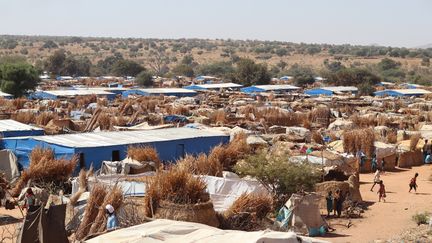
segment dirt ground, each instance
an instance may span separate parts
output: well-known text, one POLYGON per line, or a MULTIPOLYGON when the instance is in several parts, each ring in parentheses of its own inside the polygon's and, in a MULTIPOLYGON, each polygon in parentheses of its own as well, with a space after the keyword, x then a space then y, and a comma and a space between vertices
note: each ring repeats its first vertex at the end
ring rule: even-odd
POLYGON ((16 242, 12 240, 12 234, 16 233, 17 229, 18 231, 19 223, 23 221, 22 220, 22 215, 19 209, 10 210, 6 210, 4 207, 0 207, 0 242, 5 243, 14 242, 16 242))
POLYGON ((386 187, 387 193, 386 203, 378 202, 377 187, 376 185, 373 192, 370 191, 373 179, 373 174, 361 174, 360 179, 361 183, 360 188, 362 194, 363 200, 370 204, 369 208, 363 214, 363 218, 357 219, 351 219, 352 226, 347 229, 348 219, 330 219, 329 224, 337 230, 322 239, 333 242, 352 242, 350 243, 364 242, 385 241, 407 230, 417 227, 411 217, 418 212, 432 212, 432 182, 428 180, 432 172, 432 166, 426 165, 409 169, 401 169, 395 172, 385 172, 381 177, 386 187), (408 193, 410 179, 416 172, 420 174, 417 181, 418 187, 417 193, 408 193))

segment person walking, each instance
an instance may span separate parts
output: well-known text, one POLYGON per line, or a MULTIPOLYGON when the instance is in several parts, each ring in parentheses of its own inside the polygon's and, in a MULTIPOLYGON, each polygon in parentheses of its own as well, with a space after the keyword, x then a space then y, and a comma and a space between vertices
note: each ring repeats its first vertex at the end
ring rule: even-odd
POLYGON ((329 191, 327 197, 326 196, 327 208, 327 214, 328 212, 327 216, 330 217, 330 215, 333 210, 333 198, 332 191, 329 191))
POLYGON ((380 180, 381 182, 380 177, 380 175, 381 173, 379 169, 377 169, 374 175, 373 184, 370 190, 372 192, 375 185, 378 184, 379 184, 380 180))
POLYGON ((385 202, 386 194, 385 186, 382 180, 380 180, 379 185, 379 191, 377 192, 379 195, 379 201, 380 203, 382 198, 383 202, 385 202))
POLYGON ((409 186, 410 187, 409 191, 410 193, 412 189, 414 189, 416 193, 416 190, 418 186, 416 183, 417 178, 419 174, 417 173, 414 174, 416 175, 412 178, 411 178, 409 186))

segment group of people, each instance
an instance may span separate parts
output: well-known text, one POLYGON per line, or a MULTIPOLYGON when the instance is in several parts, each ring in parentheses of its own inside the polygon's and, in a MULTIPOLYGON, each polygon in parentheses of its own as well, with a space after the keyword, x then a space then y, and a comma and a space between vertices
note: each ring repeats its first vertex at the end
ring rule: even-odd
POLYGON ((327 197, 326 196, 327 208, 328 215, 329 217, 333 211, 335 216, 336 214, 338 218, 339 217, 340 217, 342 213, 343 205, 346 196, 342 190, 338 189, 337 189, 334 195, 332 191, 329 191, 327 197))

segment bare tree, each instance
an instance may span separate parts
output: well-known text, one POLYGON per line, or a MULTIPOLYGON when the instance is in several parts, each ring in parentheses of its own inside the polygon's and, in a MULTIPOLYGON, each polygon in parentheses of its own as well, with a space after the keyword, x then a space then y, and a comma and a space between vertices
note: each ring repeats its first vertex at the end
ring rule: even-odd
POLYGON ((151 50, 150 53, 149 65, 152 70, 157 76, 161 76, 167 72, 168 70, 167 64, 169 64, 169 58, 165 51, 163 49, 160 49, 156 50, 151 50))

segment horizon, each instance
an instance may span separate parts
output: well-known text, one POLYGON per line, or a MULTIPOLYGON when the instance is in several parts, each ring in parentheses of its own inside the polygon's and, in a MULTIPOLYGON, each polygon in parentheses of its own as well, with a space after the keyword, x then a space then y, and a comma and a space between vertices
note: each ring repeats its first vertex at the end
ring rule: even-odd
POLYGON ((136 0, 128 0, 121 2, 96 0, 89 2, 78 0, 73 2, 46 0, 35 2, 27 0, 0 3, 4 12, 0 17, 0 21, 7 24, 0 25, 0 35, 42 36, 49 37, 73 36, 99 38, 183 39, 219 39, 273 41, 301 43, 340 45, 344 44, 368 46, 372 45, 413 48, 419 48, 432 43, 432 33, 428 30, 432 21, 432 15, 428 14, 428 9, 432 9, 432 2, 425 0, 406 1, 402 0, 385 0, 379 1, 367 0, 359 2, 353 1, 333 0, 324 2, 318 1, 289 1, 273 0, 264 2, 240 0, 233 2, 222 0, 217 2, 207 1, 196 2, 189 0, 178 2, 174 0, 166 0, 158 2, 143 2, 136 0), (17 18, 16 12, 20 12, 24 18, 17 18))

